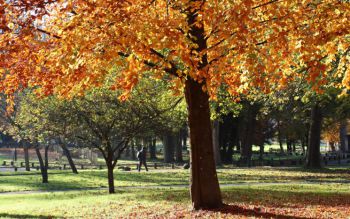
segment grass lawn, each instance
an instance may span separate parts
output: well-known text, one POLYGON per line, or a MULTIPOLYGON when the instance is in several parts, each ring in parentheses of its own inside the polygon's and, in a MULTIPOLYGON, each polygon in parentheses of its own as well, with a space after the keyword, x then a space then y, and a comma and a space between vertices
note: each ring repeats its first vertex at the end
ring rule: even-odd
MULTIPOLYGON (((107 174, 106 170, 86 170, 80 171, 78 175, 73 174, 69 171, 63 171, 53 170, 49 172, 49 183, 45 185, 41 183, 41 176, 38 171, 9 173, 9 172, 0 173, 0 192, 35 190, 44 190, 46 191, 70 189, 82 189, 107 187, 107 174)), ((218 170, 218 176, 221 184, 256 182, 303 182, 308 181, 324 183, 331 182, 346 183, 350 182, 350 172, 349 168, 336 168, 313 171, 307 171, 301 168, 238 168, 228 169, 223 168, 218 170)), ((171 169, 155 170, 153 169, 148 172, 143 171, 139 173, 135 171, 127 172, 115 170, 115 183, 116 187, 131 186, 146 186, 169 185, 181 185, 188 184, 189 178, 189 170, 175 169, 171 169)))
POLYGON ((257 186, 246 186, 223 188, 222 192, 224 201, 228 205, 216 211, 191 211, 188 189, 137 189, 129 190, 118 189, 114 195, 109 195, 102 191, 57 192, 52 193, 17 195, 0 195, 0 218, 7 218, 119 218, 123 217, 128 218, 240 218, 252 217, 263 218, 346 218, 350 215, 350 185, 341 184, 301 185, 257 186))

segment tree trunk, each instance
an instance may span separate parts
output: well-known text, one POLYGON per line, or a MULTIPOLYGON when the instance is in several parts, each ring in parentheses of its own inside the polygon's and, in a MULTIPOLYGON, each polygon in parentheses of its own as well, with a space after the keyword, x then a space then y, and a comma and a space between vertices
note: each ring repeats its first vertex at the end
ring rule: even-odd
POLYGON ((248 102, 246 105, 246 114, 243 119, 243 123, 241 123, 241 126, 243 126, 242 131, 241 160, 240 160, 242 165, 251 167, 252 148, 253 144, 255 129, 256 116, 258 107, 249 104, 248 102))
POLYGON ((286 140, 287 146, 287 152, 290 154, 292 151, 292 143, 290 139, 288 139, 286 140))
POLYGON ((136 160, 136 156, 135 145, 135 141, 132 141, 131 148, 131 156, 132 160, 136 160))
POLYGON ((278 131, 278 138, 280 149, 280 153, 283 154, 284 154, 284 150, 283 145, 282 137, 280 121, 278 121, 277 125, 278 129, 277 127, 278 131))
POLYGON ((14 153, 14 155, 13 160, 16 161, 17 161, 17 146, 15 146, 14 153))
POLYGON ((339 133, 340 141, 340 150, 343 152, 348 152, 349 148, 348 146, 349 144, 347 136, 347 122, 348 121, 344 120, 342 122, 341 120, 339 133))
POLYGON ((321 128, 322 119, 322 115, 321 110, 318 105, 319 104, 315 104, 312 109, 311 114, 311 124, 309 132, 309 141, 307 154, 306 165, 307 168, 321 168, 320 149, 321 128))
POLYGON ((295 154, 296 150, 296 144, 295 140, 293 140, 292 145, 292 150, 295 154))
POLYGON ((150 158, 153 159, 157 159, 156 154, 156 144, 157 138, 155 137, 151 139, 149 150, 150 154, 150 158))
POLYGON ((182 145, 182 141, 180 132, 179 132, 174 136, 175 138, 175 158, 176 162, 180 163, 183 162, 182 149, 183 149, 182 145))
POLYGON ((263 159, 264 153, 264 144, 260 144, 262 145, 259 145, 259 158, 262 162, 263 159))
POLYGON ((304 156, 305 154, 305 148, 306 142, 305 144, 305 140, 304 138, 301 142, 302 152, 304 156))
POLYGON ((170 163, 174 161, 174 152, 176 143, 176 139, 174 135, 173 134, 169 134, 163 137, 163 146, 164 162, 166 163, 170 163))
POLYGON ((44 162, 41 155, 40 149, 36 145, 35 149, 39 162, 42 178, 42 183, 48 183, 48 176, 47 167, 44 162))
POLYGON ((219 122, 220 121, 216 120, 214 121, 213 122, 212 131, 213 139, 213 143, 214 157, 216 166, 221 166, 222 164, 220 154, 219 136, 219 122))
POLYGON ((64 152, 64 153, 66 156, 71 169, 74 174, 78 174, 77 168, 76 167, 72 158, 69 150, 65 144, 63 143, 60 144, 60 145, 64 152))
POLYGON ((332 152, 335 152, 336 150, 335 146, 335 142, 329 142, 329 145, 332 152))
POLYGON ((216 170, 213 147, 212 135, 208 95, 202 90, 202 85, 189 78, 186 80, 185 93, 186 99, 188 106, 188 116, 190 131, 190 137, 191 149, 190 153, 191 179, 191 198, 194 209, 212 209, 222 206, 222 199, 219 185, 216 170))
POLYGON ((45 166, 47 170, 49 166, 48 159, 48 154, 49 146, 45 146, 44 150, 45 158, 45 166))
POLYGON ((180 130, 181 136, 181 142, 183 149, 183 150, 187 150, 187 144, 188 130, 186 125, 185 127, 180 130))
POLYGON ((108 179, 109 193, 111 194, 115 193, 114 178, 113 169, 114 169, 111 163, 113 162, 111 161, 107 163, 108 173, 108 179))
POLYGON ((25 169, 26 171, 30 171, 29 156, 29 149, 27 144, 23 143, 24 156, 25 162, 25 169))
POLYGON ((283 154, 284 154, 284 152, 283 143, 281 139, 279 139, 280 153, 283 154))

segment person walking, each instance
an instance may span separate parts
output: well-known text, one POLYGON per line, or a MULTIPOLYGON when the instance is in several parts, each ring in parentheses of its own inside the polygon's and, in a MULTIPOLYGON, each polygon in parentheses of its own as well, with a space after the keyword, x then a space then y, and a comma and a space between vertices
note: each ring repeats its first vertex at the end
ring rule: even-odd
POLYGON ((148 170, 148 169, 146 161, 146 154, 147 152, 145 147, 141 147, 143 148, 139 151, 138 150, 137 157, 139 161, 138 170, 140 172, 142 164, 143 165, 144 165, 147 172, 148 170))

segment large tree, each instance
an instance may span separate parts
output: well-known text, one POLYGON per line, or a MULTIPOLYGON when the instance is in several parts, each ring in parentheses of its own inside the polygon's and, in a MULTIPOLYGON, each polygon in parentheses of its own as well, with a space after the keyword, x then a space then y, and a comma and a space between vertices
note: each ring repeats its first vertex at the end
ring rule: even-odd
MULTIPOLYGON (((173 77, 172 81, 177 88, 184 88, 188 106, 191 143, 191 195, 194 209, 220 207, 222 203, 213 155, 212 135, 208 99, 214 96, 221 83, 227 83, 229 92, 234 95, 245 92, 252 87, 257 87, 266 92, 270 92, 268 84, 278 82, 282 88, 288 81, 299 75, 298 66, 307 68, 304 78, 310 82, 323 77, 325 67, 324 59, 333 59, 336 52, 347 46, 349 40, 343 37, 349 33, 350 20, 349 15, 350 5, 345 1, 298 0, 294 1, 264 0, 233 1, 229 0, 148 0, 115 1, 95 0, 58 0, 10 1, 0 0, 0 27, 3 33, 0 39, 0 67, 5 74, 2 78, 2 86, 7 94, 27 86, 38 86, 41 94, 48 94, 54 92, 67 97, 77 94, 88 87, 99 86, 105 77, 107 69, 117 65, 127 65, 121 75, 116 76, 115 86, 126 90, 124 98, 142 76, 142 72, 149 71, 156 77, 161 77, 167 74, 173 77)), ((350 89, 350 75, 347 69, 344 84, 350 89)), ((314 90, 325 81, 319 80, 314 85, 314 90)))

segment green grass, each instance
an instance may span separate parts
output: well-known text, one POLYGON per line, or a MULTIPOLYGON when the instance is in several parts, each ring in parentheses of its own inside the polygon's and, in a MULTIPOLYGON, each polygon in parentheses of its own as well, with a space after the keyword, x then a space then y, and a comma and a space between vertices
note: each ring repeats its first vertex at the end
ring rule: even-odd
POLYGON ((190 203, 188 191, 185 189, 141 189, 127 190, 119 189, 115 195, 108 195, 103 191, 88 191, 17 195, 0 195, 0 217, 5 218, 45 218, 49 217, 68 218, 118 218, 123 217, 140 218, 165 217, 183 217, 190 218, 196 216, 200 218, 211 218, 237 216, 270 217, 274 217, 298 214, 306 214, 311 217, 321 216, 317 218, 327 217, 331 210, 340 217, 334 218, 344 218, 343 216, 347 214, 350 206, 350 189, 349 185, 338 184, 320 185, 305 185, 302 184, 290 186, 286 185, 280 186, 248 186, 224 188, 222 190, 224 202, 230 204, 225 210, 209 212, 205 211, 195 212, 190 212, 190 203))
POLYGON ((122 217, 137 218, 159 218, 163 217, 184 218, 221 218, 253 217, 274 218, 278 217, 301 218, 346 218, 350 213, 350 172, 349 167, 343 168, 331 168, 320 170, 307 170, 300 168, 224 168, 218 169, 218 176, 222 184, 256 182, 293 182, 293 184, 275 185, 242 185, 238 187, 222 187, 223 200, 229 205, 219 211, 208 211, 190 212, 190 206, 189 193, 187 189, 181 188, 126 188, 122 186, 140 186, 188 184, 189 171, 177 169, 155 170, 139 173, 135 171, 127 172, 115 170, 116 195, 108 195, 106 190, 63 191, 67 189, 90 189, 98 187, 107 187, 106 170, 89 170, 81 171, 77 176, 67 171, 50 171, 49 184, 42 184, 40 175, 36 171, 22 175, 6 173, 0 173, 0 191, 44 190, 49 192, 37 194, 0 194, 0 218, 48 218, 52 217, 63 218, 118 218, 122 217), (318 182, 315 184, 308 184, 304 181, 318 182), (63 190, 60 192, 52 192, 55 190, 63 190))
MULTIPOLYGON (((83 189, 107 187, 107 174, 106 170, 88 170, 80 171, 79 174, 73 174, 69 171, 49 171, 49 184, 41 184, 41 176, 39 171, 9 173, 0 173, 0 192, 35 190, 41 190, 48 191, 70 189, 83 189)), ((217 170, 219 179, 222 184, 257 182, 303 182, 308 181, 324 183, 331 182, 346 182, 350 181, 350 170, 346 168, 335 168, 311 171, 300 168, 236 168, 232 169, 222 168, 217 170)), ((146 186, 169 185, 181 185, 188 184, 189 180, 189 170, 175 169, 165 169, 161 170, 152 170, 148 172, 143 171, 139 173, 136 171, 126 172, 115 169, 115 183, 116 187, 131 186, 146 186)))

